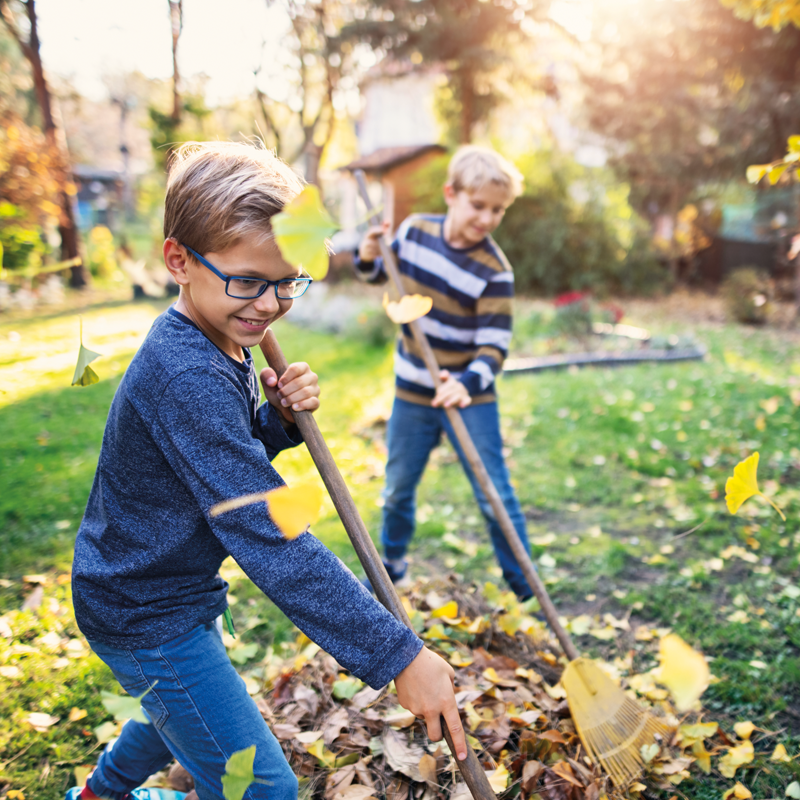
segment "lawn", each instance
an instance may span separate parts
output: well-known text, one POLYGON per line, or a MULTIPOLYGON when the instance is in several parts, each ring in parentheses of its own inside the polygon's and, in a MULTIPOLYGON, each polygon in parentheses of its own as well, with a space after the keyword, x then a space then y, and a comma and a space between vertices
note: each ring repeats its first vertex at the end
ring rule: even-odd
MULTIPOLYGON (((664 336, 691 334, 709 350, 705 361, 504 377, 500 387, 507 460, 529 522, 535 560, 582 650, 611 659, 630 656, 636 673, 654 666, 658 629, 670 628, 709 657, 716 680, 702 697, 707 717, 725 725, 749 719, 760 729, 753 737, 758 757, 740 779, 760 798, 782 796, 786 785, 800 776, 798 764, 772 764, 767 757, 779 740, 796 756, 800 742, 800 527, 800 358, 797 332, 726 325, 715 318, 713 301, 681 295, 666 302, 628 302, 625 321, 664 336), (785 511, 787 523, 760 498, 750 499, 735 518, 725 509, 724 484, 737 462, 760 451, 759 486, 785 511)), ((82 310, 84 344, 104 355, 94 365, 101 382, 86 388, 69 387, 78 347, 79 324, 75 310, 0 320, 0 706, 0 784, 46 800, 62 797, 74 766, 91 764, 98 744, 94 728, 109 717, 99 701, 99 689, 114 687, 106 668, 88 654, 71 617, 67 578, 73 540, 92 480, 107 410, 121 375, 162 304, 117 302, 88 305, 82 310), (19 612, 26 598, 33 609, 19 612)), ((356 337, 310 331, 282 322, 275 329, 289 360, 308 360, 319 375, 323 393, 318 422, 371 532, 378 532, 384 455, 383 436, 392 396, 392 345, 366 345, 356 337)), ((419 494, 419 528, 412 555, 411 577, 452 572, 470 581, 500 580, 477 508, 450 446, 436 449, 419 494)), ((291 626, 230 562, 225 564, 236 620, 252 662, 292 635, 291 626)), ((353 569, 359 567, 330 503, 314 532, 353 569)), ((733 783, 715 774, 683 783, 675 791, 692 798, 717 798, 733 783)), ((275 464, 289 482, 315 474, 306 450, 282 454, 275 464)), ((530 315, 550 313, 545 303, 519 303, 520 331, 530 315)))

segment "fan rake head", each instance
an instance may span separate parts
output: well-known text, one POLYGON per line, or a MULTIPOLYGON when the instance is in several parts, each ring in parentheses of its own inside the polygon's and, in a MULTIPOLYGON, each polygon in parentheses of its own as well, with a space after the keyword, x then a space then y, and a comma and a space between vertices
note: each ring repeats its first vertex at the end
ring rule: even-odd
POLYGON ((566 691, 571 714, 582 743, 591 757, 601 765, 617 787, 622 787, 641 774, 645 763, 640 750, 643 745, 653 743, 657 735, 665 737, 672 732, 672 728, 643 708, 614 683, 598 665, 588 659, 578 658, 569 663, 562 677, 562 684, 566 691))

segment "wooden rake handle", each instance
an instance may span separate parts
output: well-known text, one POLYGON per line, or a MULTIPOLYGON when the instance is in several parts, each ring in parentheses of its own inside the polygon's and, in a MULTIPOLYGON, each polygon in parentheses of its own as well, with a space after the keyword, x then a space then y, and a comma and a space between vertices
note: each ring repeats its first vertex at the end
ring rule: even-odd
MULTIPOLYGON (((503 534, 513 553, 551 628, 557 637, 567 657, 571 660, 579 658, 579 652, 558 619, 558 615, 548 593, 515 529, 508 513, 487 471, 464 422, 459 409, 446 407, 445 412, 474 475, 488 500, 503 534)), ((439 367, 432 349, 418 321, 414 321, 408 324, 421 355, 430 374, 436 389, 440 386, 439 367)), ((384 266, 400 297, 406 294, 393 251, 381 236, 379 243, 384 266)), ((368 193, 363 171, 357 169, 354 173, 362 199, 371 215, 371 224, 380 225, 381 221, 372 206, 368 193)))
MULTIPOLYGON (((360 561, 381 604, 399 621, 412 629, 410 620, 388 575, 377 550, 358 511, 354 501, 311 412, 303 411, 292 411, 293 416, 360 561)), ((476 755, 467 742, 467 757, 462 762, 455 758, 455 746, 443 716, 440 721, 444 736, 470 792, 475 800, 497 800, 476 755)), ((260 347, 269 365, 280 377, 288 367, 287 361, 272 330, 267 330, 260 347)))

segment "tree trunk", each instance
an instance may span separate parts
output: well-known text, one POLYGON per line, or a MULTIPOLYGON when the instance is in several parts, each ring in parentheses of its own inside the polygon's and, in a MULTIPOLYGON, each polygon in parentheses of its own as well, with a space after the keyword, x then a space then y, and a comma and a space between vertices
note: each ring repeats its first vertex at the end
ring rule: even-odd
POLYGON ((471 143, 474 120, 474 78, 471 70, 467 67, 460 67, 458 71, 458 83, 461 97, 460 144, 467 144, 471 143))
POLYGON ((180 78, 177 55, 178 44, 182 29, 182 0, 168 0, 169 4, 172 33, 173 86, 173 105, 172 118, 179 124, 182 114, 182 106, 180 92, 180 78))
MULTIPOLYGON (((36 96, 42 115, 44 132, 49 145, 56 154, 66 181, 71 182, 72 178, 70 160, 64 143, 59 142, 58 131, 53 117, 50 91, 47 84, 40 53, 35 5, 35 0, 26 0, 25 4, 30 26, 30 30, 28 47, 23 49, 31 65, 36 96)), ((81 256, 72 200, 65 188, 60 194, 59 201, 61 212, 59 231, 61 238, 61 259, 66 260, 81 256)), ((89 284, 89 276, 84 264, 71 268, 70 285, 74 288, 83 288, 89 284)))

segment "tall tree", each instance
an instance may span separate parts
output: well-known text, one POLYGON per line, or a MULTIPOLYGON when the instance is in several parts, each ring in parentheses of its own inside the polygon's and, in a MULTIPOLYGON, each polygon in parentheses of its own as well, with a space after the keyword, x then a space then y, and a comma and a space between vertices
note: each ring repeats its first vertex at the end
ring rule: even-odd
POLYGON ((606 28, 611 33, 601 41, 602 52, 595 67, 582 74, 586 89, 584 106, 589 125, 606 139, 612 165, 632 184, 639 206, 653 205, 676 212, 693 188, 704 181, 737 178, 748 163, 768 161, 784 151, 787 136, 800 125, 800 85, 797 78, 800 61, 800 31, 789 29, 777 33, 742 22, 716 0, 663 0, 657 3, 628 3, 606 28))
MULTIPOLYGON (((59 231, 61 238, 61 256, 63 260, 77 258, 80 254, 79 239, 71 197, 70 160, 63 131, 57 126, 53 116, 52 100, 41 57, 35 0, 17 0, 24 10, 24 18, 27 24, 27 37, 19 23, 19 17, 11 6, 11 0, 0 0, 0 15, 31 67, 35 93, 42 120, 42 128, 53 160, 68 179, 60 181, 58 204, 60 208, 59 231)), ((88 272, 82 264, 71 268, 71 285, 77 289, 88 285, 88 272)))
POLYGON ((352 47, 351 43, 342 41, 339 30, 351 19, 358 4, 339 0, 280 0, 291 24, 292 39, 289 47, 292 52, 292 61, 288 69, 295 82, 295 91, 289 103, 281 103, 272 97, 259 86, 258 81, 263 64, 254 70, 256 81, 255 97, 270 136, 279 154, 291 163, 301 159, 306 180, 312 183, 318 183, 319 164, 324 150, 332 135, 335 121, 334 98, 342 76, 348 68, 352 47), (291 137, 283 135, 283 131, 292 126, 299 130, 298 143, 291 148, 288 143, 291 137))
POLYGON ((777 31, 791 23, 800 28, 800 0, 722 0, 723 5, 733 9, 737 16, 747 20, 753 20, 758 27, 770 26, 777 31))
POLYGON ((411 3, 406 0, 369 0, 367 14, 343 28, 342 36, 347 39, 367 42, 374 48, 399 58, 408 58, 423 69, 434 64, 445 68, 452 100, 443 109, 457 140, 463 143, 471 141, 476 123, 486 118, 498 99, 490 80, 491 73, 507 60, 510 46, 528 38, 525 21, 546 18, 551 3, 541 0, 421 0, 411 3))

